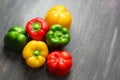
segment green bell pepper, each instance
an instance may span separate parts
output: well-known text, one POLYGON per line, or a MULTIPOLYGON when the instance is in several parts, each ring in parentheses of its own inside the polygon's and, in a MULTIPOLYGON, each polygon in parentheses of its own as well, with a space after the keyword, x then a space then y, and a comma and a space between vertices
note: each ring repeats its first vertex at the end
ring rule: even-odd
POLYGON ((58 24, 54 24, 56 25, 52 25, 46 35, 46 43, 47 43, 49 48, 54 49, 62 48, 69 43, 70 39, 70 33, 68 29, 63 27, 64 26, 62 26, 58 24))
POLYGON ((17 51, 21 51, 24 47, 26 44, 28 40, 25 29, 23 27, 19 26, 15 26, 11 27, 4 37, 4 43, 6 47, 12 50, 17 51))

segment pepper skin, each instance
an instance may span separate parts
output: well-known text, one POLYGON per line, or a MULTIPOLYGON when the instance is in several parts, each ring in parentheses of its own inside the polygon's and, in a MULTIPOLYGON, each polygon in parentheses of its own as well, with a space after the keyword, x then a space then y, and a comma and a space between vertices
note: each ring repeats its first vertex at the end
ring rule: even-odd
POLYGON ((33 20, 28 21, 28 23, 26 25, 26 30, 31 39, 36 40, 44 40, 45 38, 45 36, 48 30, 49 30, 49 26, 48 23, 43 19, 38 17, 36 18, 31 19, 33 20))
POLYGON ((68 29, 61 26, 62 25, 56 24, 51 26, 49 31, 47 32, 46 37, 46 41, 49 47, 49 48, 53 49, 57 49, 60 48, 58 49, 62 48, 69 43, 70 39, 70 34, 68 29))
POLYGON ((64 76, 68 74, 69 73, 72 66, 72 57, 68 51, 62 50, 56 50, 54 51, 53 51, 49 54, 47 58, 47 62, 46 67, 47 65, 47 71, 51 74, 58 76, 64 76))
POLYGON ((4 43, 6 47, 14 51, 22 51, 22 50, 27 43, 28 39, 26 35, 26 32, 24 28, 20 26, 15 26, 11 27, 4 37, 4 43))
POLYGON ((61 5, 56 5, 58 6, 55 6, 48 10, 47 15, 46 13, 45 19, 48 23, 50 26, 54 24, 58 24, 62 25, 62 26, 67 28, 68 30, 70 28, 72 21, 72 17, 70 13, 71 12, 68 12, 65 6, 61 5))
POLYGON ((32 40, 29 42, 28 43, 24 48, 22 54, 22 55, 25 60, 25 61, 29 67, 34 68, 38 68, 45 64, 46 60, 46 58, 48 55, 48 49, 46 43, 42 41, 38 41, 32 40))

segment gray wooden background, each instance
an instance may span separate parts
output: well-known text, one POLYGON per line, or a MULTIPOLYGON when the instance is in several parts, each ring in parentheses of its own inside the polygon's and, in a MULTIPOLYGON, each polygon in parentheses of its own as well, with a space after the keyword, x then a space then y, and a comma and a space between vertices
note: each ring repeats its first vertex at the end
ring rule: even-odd
POLYGON ((120 0, 0 0, 0 80, 120 80, 120 0), (69 51, 72 55, 73 59, 73 65, 71 71, 67 76, 59 78, 51 75, 46 72, 46 70, 45 66, 40 69, 32 69, 26 66, 20 54, 21 53, 15 53, 11 52, 5 48, 4 47, 3 39, 8 30, 11 26, 18 25, 25 27, 27 21, 35 17, 40 17, 44 18, 45 15, 48 9, 55 5, 60 5, 60 4, 65 6, 72 15, 73 19, 72 24, 70 30, 71 36, 71 40, 70 42, 64 49, 69 51))

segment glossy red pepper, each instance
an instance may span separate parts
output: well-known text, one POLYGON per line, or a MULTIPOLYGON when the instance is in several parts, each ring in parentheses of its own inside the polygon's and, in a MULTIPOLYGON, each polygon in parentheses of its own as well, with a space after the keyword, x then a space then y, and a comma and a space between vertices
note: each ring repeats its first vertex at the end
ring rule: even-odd
POLYGON ((26 31, 30 37, 31 39, 38 40, 44 40, 45 38, 45 36, 48 30, 49 30, 49 26, 48 23, 43 19, 38 17, 36 18, 31 19, 33 20, 28 21, 28 23, 26 25, 26 31))
POLYGON ((68 74, 69 73, 72 66, 72 58, 71 54, 67 51, 63 50, 56 50, 52 52, 48 55, 47 59, 47 63, 46 66, 47 64, 47 69, 49 73, 57 76, 64 76, 68 74))

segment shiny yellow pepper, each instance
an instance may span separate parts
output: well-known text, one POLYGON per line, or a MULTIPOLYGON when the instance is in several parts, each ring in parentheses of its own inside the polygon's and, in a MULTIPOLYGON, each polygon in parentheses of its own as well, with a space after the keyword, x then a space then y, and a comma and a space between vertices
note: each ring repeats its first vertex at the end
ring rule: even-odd
POLYGON ((22 53, 23 59, 24 57, 25 61, 29 67, 33 68, 37 68, 40 67, 45 64, 46 60, 46 58, 48 55, 48 48, 45 42, 41 41, 39 41, 31 40, 31 41, 27 43, 27 44, 24 48, 22 53))
POLYGON ((47 15, 46 13, 45 19, 48 23, 50 26, 54 24, 59 24, 67 28, 68 30, 70 28, 72 20, 72 16, 71 15, 67 10, 65 6, 61 5, 56 5, 58 6, 55 6, 48 10, 47 15))

